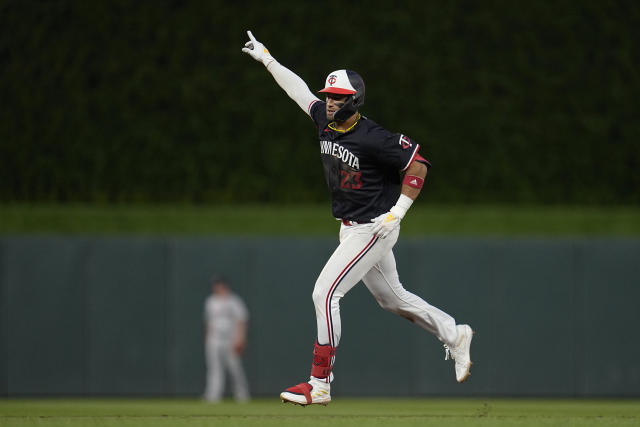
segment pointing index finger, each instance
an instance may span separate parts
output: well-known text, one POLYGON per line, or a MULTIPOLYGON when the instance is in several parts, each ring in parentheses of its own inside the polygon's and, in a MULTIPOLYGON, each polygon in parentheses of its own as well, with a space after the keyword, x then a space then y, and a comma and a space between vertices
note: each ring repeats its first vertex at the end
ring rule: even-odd
POLYGON ((256 40, 251 31, 249 30, 248 29, 247 33, 249 37, 252 42, 256 42, 256 40))

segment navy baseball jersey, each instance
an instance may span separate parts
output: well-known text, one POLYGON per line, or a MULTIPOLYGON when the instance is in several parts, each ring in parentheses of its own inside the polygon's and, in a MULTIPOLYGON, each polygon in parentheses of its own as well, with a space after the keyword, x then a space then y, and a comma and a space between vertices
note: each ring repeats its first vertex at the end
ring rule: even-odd
MULTIPOLYGON (((326 180, 332 198, 332 212, 335 218, 364 223, 388 211, 396 202, 401 192, 401 172, 407 169, 418 153, 419 144, 402 134, 390 132, 365 116, 361 116, 355 125, 345 132, 335 130, 326 116, 326 102, 316 101, 309 109, 310 115, 317 126, 322 161, 326 180)), ((431 166, 428 161, 424 161, 427 166, 431 166)))

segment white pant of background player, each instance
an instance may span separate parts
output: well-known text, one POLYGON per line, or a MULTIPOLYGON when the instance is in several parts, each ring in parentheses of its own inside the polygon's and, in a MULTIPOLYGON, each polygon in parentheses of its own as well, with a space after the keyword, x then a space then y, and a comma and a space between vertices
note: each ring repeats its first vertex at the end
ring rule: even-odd
POLYGON ((400 282, 392 249, 398 239, 399 227, 384 239, 373 235, 371 231, 373 224, 343 225, 340 231, 340 243, 324 267, 316 282, 313 294, 313 299, 316 312, 319 344, 337 347, 341 337, 340 299, 361 280, 375 298, 382 308, 403 316, 433 334, 443 343, 454 346, 458 335, 454 318, 405 289, 400 282))
POLYGON ((205 351, 207 372, 205 393, 204 398, 211 402, 217 402, 222 400, 225 382, 226 372, 229 372, 232 391, 235 399, 239 401, 247 401, 249 398, 249 391, 248 384, 242 364, 241 357, 234 351, 232 341, 227 340, 223 341, 214 339, 207 339, 205 346, 205 351))

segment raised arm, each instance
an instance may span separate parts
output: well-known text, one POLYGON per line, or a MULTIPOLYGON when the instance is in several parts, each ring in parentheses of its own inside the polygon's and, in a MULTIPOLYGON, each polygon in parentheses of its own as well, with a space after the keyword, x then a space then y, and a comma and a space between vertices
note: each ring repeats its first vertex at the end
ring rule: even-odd
POLYGON ((249 40, 241 51, 248 54, 257 61, 263 63, 278 84, 287 94, 292 99, 308 114, 310 114, 309 109, 313 102, 319 100, 309 89, 306 83, 297 75, 279 63, 273 58, 268 50, 263 44, 256 40, 251 31, 247 31, 249 40))

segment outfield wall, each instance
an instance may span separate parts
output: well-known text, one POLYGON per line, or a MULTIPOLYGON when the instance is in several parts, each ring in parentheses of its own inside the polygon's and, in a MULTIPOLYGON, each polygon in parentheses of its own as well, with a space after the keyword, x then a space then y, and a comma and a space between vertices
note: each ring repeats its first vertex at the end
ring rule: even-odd
MULTIPOLYGON (((40 395, 200 395, 204 388, 202 303, 209 290, 208 279, 213 273, 225 273, 251 309, 250 344, 245 360, 253 394, 276 396, 281 389, 303 380, 309 372, 315 325, 311 296, 314 279, 337 243, 331 238, 131 237, 3 236, 0 240, 0 394, 7 396, 40 395)), ((636 330, 640 322, 640 239, 443 238, 401 239, 395 250, 401 278, 407 288, 477 329, 472 350, 474 364, 470 380, 461 386, 455 383, 452 363, 443 361, 444 351, 437 340, 405 320, 380 309, 361 283, 342 300, 343 334, 335 365, 334 393, 344 395, 517 395, 564 396, 640 396, 640 349, 636 330)))

